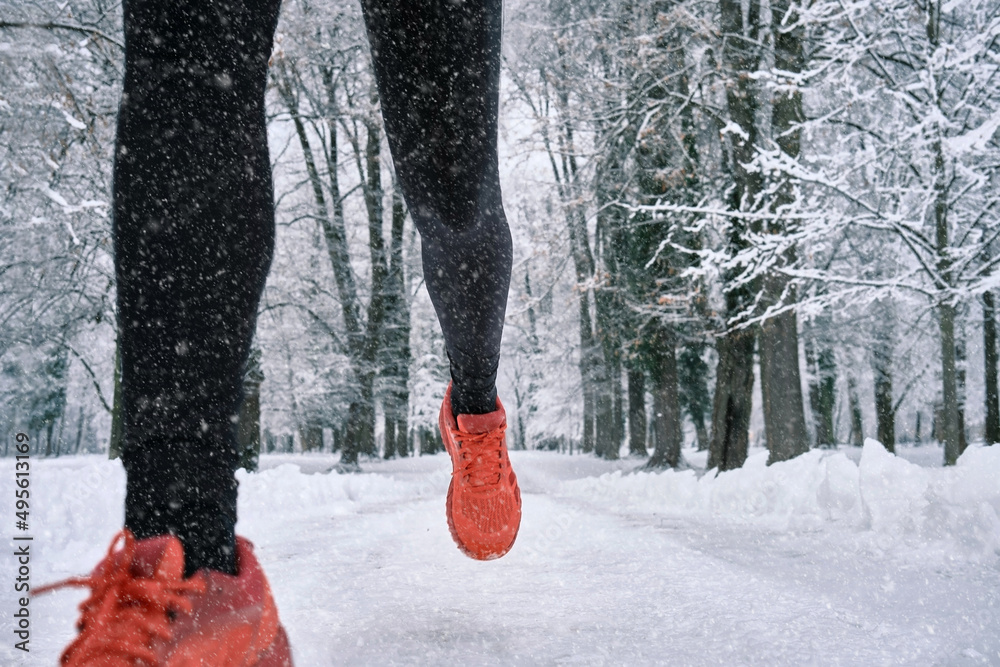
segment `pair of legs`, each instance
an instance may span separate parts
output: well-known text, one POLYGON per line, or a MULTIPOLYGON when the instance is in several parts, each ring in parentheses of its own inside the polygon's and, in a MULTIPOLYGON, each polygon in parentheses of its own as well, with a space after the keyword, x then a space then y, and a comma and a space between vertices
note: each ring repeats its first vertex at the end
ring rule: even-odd
MULTIPOLYGON (((242 399, 242 376, 253 336, 258 303, 272 258, 274 239, 273 198, 264 109, 267 64, 281 0, 125 0, 126 69, 115 156, 114 225, 124 429, 123 460, 127 473, 126 526, 140 539, 172 532, 184 546, 188 574, 204 567, 234 573, 236 506, 236 421, 242 399)), ((444 333, 453 377, 452 405, 455 413, 482 414, 496 409, 495 380, 511 265, 511 242, 501 203, 496 150, 502 0, 363 0, 363 6, 386 129, 398 179, 422 242, 425 281, 444 333)))

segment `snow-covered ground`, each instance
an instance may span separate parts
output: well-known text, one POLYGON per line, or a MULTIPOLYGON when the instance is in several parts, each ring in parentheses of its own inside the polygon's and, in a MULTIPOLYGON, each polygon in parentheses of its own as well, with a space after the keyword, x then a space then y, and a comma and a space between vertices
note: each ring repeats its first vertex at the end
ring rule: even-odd
MULTIPOLYGON (((639 461, 602 462, 591 457, 538 452, 511 453, 523 490, 524 518, 517 546, 502 560, 480 563, 465 558, 452 544, 443 514, 450 467, 445 455, 366 464, 362 475, 327 473, 335 459, 328 456, 268 456, 258 474, 241 476, 240 532, 251 538, 269 575, 299 666, 390 664, 947 665, 1000 664, 1000 447, 969 449, 955 468, 940 469, 940 448, 903 449, 896 458, 871 441, 861 450, 813 451, 793 461, 765 467, 766 452, 754 452, 743 469, 717 476, 701 474, 702 454, 685 452, 693 471, 631 474, 639 461)), ((121 524, 124 475, 120 465, 94 456, 32 462, 33 584, 90 571, 121 524)), ((0 563, 0 664, 52 665, 71 636, 81 591, 58 592, 32 600, 32 653, 26 658, 11 647, 13 559, 9 548, 0 563)), ((13 462, 6 458, 7 474, 0 474, 0 491, 13 529, 13 462)))

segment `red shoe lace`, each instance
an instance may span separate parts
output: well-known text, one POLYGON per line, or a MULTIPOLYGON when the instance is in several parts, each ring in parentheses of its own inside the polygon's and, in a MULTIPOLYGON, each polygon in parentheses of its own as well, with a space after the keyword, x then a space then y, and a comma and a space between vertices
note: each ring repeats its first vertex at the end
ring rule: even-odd
POLYGON ((472 434, 461 432, 456 432, 455 437, 459 445, 459 459, 466 464, 461 468, 463 479, 473 487, 488 487, 497 485, 501 480, 503 467, 502 446, 506 429, 506 423, 498 428, 481 434, 472 434))
POLYGON ((170 613, 190 613, 192 609, 191 593, 204 593, 205 583, 202 577, 185 580, 154 572, 151 577, 136 577, 132 571, 137 541, 130 531, 124 530, 116 536, 109 549, 107 561, 111 566, 99 576, 70 579, 36 589, 35 593, 39 594, 66 587, 89 587, 93 594, 81 604, 80 634, 63 653, 62 665, 84 664, 93 659, 118 656, 156 663, 157 657, 151 646, 153 638, 171 639, 170 613), (116 555, 115 548, 123 538, 124 546, 116 555))

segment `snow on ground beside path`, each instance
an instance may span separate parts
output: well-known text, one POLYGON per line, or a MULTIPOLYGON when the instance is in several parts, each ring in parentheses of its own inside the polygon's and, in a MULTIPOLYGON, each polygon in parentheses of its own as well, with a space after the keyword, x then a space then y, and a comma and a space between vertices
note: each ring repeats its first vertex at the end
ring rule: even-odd
MULTIPOLYGON (((926 453, 906 450, 897 458, 869 441, 856 464, 857 451, 813 451, 793 461, 765 467, 766 453, 754 452, 743 469, 717 475, 698 471, 634 472, 639 460, 611 462, 547 452, 512 452, 524 497, 524 518, 517 546, 506 558, 484 564, 466 559, 452 545, 443 513, 450 468, 444 455, 363 464, 363 475, 327 473, 337 459, 324 455, 265 455, 260 473, 241 476, 239 531, 252 539, 270 579, 300 667, 349 664, 498 664, 951 665, 1000 664, 1000 448, 971 447, 953 469, 920 467, 905 460, 926 458, 926 453)), ((32 462, 33 584, 88 572, 104 553, 123 516, 124 475, 120 465, 94 456, 32 462)), ((80 592, 60 592, 32 600, 32 653, 27 659, 12 649, 10 584, 2 584, 0 664, 52 665, 71 636, 80 592)), ((0 476, 4 507, 13 504, 12 474, 0 476)), ((15 571, 9 549, 0 572, 15 571)), ((703 454, 685 451, 688 462, 703 463, 703 454)))
POLYGON ((867 440, 857 465, 842 452, 814 449, 793 460, 767 466, 767 450, 752 454, 741 469, 718 474, 699 475, 693 470, 627 474, 617 472, 565 482, 559 488, 560 493, 588 500, 593 506, 612 506, 631 513, 653 514, 673 518, 710 518, 721 522, 760 526, 775 530, 821 530, 828 524, 854 527, 872 548, 893 550, 900 558, 915 554, 922 559, 930 556, 947 561, 958 559, 995 564, 1000 553, 1000 447, 969 447, 954 468, 927 469, 890 454, 875 440, 867 440))

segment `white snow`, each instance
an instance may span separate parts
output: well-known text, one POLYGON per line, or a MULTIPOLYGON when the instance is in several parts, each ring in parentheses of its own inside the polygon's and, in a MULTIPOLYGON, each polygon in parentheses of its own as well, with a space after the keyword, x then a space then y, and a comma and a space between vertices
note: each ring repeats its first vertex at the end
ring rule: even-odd
MULTIPOLYGON (((869 440, 856 464, 857 450, 813 451, 792 461, 766 466, 766 452, 754 451, 743 469, 717 475, 696 470, 658 473, 633 472, 640 461, 603 462, 591 457, 539 452, 512 452, 524 497, 524 518, 517 545, 505 559, 481 564, 463 557, 452 544, 443 513, 450 466, 445 455, 364 464, 365 474, 347 475, 326 472, 337 459, 329 456, 264 456, 260 474, 241 475, 240 532, 253 540, 272 585, 300 667, 349 664, 404 664, 937 665, 1000 664, 1000 447, 970 447, 953 469, 912 464, 937 448, 903 449, 899 458, 869 440)), ((121 524, 124 477, 120 464, 94 456, 32 462, 33 584, 90 571, 121 524)), ((51 665, 71 636, 81 591, 60 592, 32 599, 32 654, 27 658, 11 647, 11 583, 4 583, 0 611, 0 664, 51 665)), ((0 493, 13 515, 13 460, 0 478, 0 493)), ((0 576, 11 578, 15 567, 7 549, 0 576)), ((688 461, 703 463, 703 454, 685 451, 688 461)))

